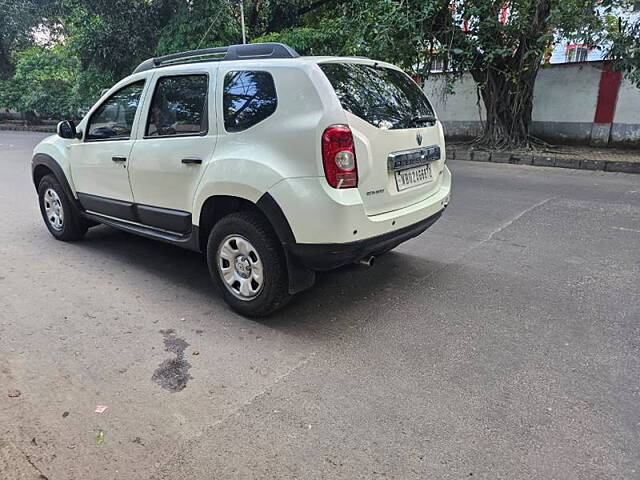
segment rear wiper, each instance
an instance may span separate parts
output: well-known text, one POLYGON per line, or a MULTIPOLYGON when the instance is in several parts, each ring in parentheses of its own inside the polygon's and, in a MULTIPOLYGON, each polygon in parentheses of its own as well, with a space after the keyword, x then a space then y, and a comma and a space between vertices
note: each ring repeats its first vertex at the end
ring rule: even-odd
POLYGON ((435 123, 437 120, 435 116, 436 115, 420 115, 412 118, 412 122, 419 123, 435 123))

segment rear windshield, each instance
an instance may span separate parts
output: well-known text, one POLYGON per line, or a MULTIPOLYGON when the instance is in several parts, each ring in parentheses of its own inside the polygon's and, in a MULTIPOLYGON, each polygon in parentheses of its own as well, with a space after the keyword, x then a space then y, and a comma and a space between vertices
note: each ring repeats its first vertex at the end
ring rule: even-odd
POLYGON ((433 109, 419 86, 406 75, 398 70, 370 65, 350 63, 326 63, 318 64, 331 83, 344 109, 379 128, 390 129, 398 129, 413 128, 424 126, 424 116, 433 116, 433 109))

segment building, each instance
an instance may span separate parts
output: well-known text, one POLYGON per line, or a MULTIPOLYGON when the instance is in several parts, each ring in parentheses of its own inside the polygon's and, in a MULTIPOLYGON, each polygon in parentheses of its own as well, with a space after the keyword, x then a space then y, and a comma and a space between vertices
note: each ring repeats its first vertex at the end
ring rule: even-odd
MULTIPOLYGON (((559 38, 553 48, 551 55, 547 58, 545 63, 555 64, 600 61, 605 60, 605 54, 607 50, 607 45, 589 45, 582 42, 564 38, 559 38)), ((614 12, 614 15, 619 16, 623 21, 640 22, 640 1, 636 1, 631 11, 620 11, 614 12)))

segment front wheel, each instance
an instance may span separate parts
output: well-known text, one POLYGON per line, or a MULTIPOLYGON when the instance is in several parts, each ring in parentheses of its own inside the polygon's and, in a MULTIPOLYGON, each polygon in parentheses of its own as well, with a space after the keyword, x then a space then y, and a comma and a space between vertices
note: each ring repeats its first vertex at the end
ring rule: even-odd
POLYGON ((53 175, 45 175, 41 180, 38 186, 38 191, 39 203, 42 216, 49 231, 56 239, 64 241, 70 241, 77 240, 83 237, 88 228, 87 224, 77 211, 72 208, 71 201, 58 181, 53 175))
POLYGON ((207 259, 210 273, 213 280, 218 286, 226 302, 235 310, 244 315, 251 316, 264 316, 284 306, 289 301, 287 268, 281 244, 270 225, 260 213, 244 211, 231 214, 223 218, 215 225, 210 234, 207 246, 207 259))

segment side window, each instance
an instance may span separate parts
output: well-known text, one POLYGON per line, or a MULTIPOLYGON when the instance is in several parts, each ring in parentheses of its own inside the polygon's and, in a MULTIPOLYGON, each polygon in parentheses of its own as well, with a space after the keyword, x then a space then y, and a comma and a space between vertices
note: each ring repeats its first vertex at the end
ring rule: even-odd
POLYGON ((227 74, 224 81, 223 98, 224 120, 226 132, 237 132, 245 130, 267 118, 274 113, 277 107, 277 96, 273 78, 270 73, 262 71, 232 71, 227 74))
POLYGON ((98 107, 89 120, 86 139, 91 140, 116 139, 126 139, 130 138, 132 126, 139 103, 140 97, 144 87, 144 81, 140 81, 129 85, 119 90, 110 97, 98 107))
POLYGON ((196 135, 206 133, 208 129, 206 108, 207 102, 208 77, 204 75, 183 75, 181 76, 169 76, 160 78, 157 83, 150 108, 145 136, 152 137, 183 135, 196 135))

